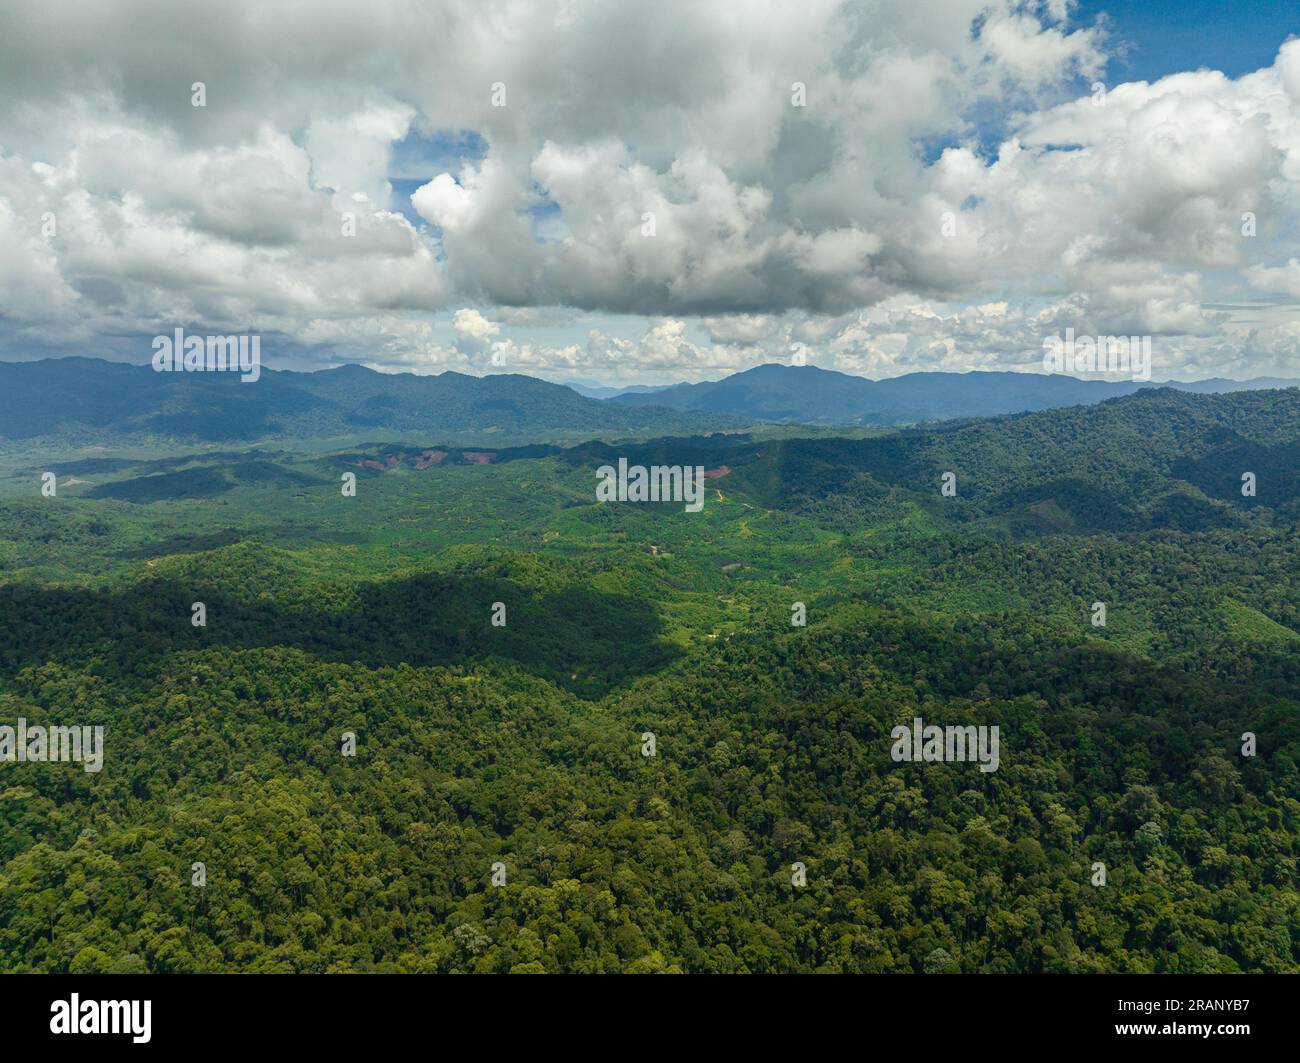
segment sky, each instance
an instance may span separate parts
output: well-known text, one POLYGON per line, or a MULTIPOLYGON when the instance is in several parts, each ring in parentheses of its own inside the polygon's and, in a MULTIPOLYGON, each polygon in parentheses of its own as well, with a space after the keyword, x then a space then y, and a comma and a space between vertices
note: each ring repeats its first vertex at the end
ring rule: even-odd
POLYGON ((918 371, 1041 370, 1045 340, 1055 336, 1151 336, 1154 379, 1300 377, 1300 16, 1295 3, 925 0, 655 0, 458 0, 180 4, 163 0, 8 0, 0 9, 0 360, 82 355, 148 363, 154 335, 258 333, 268 368, 315 369, 354 362, 393 372, 525 373, 553 380, 621 385, 713 379, 766 362, 800 362, 876 378, 918 371))

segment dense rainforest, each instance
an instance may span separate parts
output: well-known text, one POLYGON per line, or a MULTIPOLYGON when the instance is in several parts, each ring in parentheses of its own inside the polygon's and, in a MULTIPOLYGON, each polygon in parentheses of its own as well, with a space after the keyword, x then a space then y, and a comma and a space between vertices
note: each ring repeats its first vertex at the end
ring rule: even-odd
POLYGON ((0 456, 0 723, 103 725, 104 765, 0 762, 0 971, 871 972, 1287 972, 1300 966, 1300 390, 1199 395, 1153 390, 1092 406, 848 437, 733 433, 480 450, 443 435, 334 451, 65 446, 55 457, 10 443, 0 456), (595 501, 595 468, 615 458, 708 469, 705 508, 595 501), (913 722, 1000 729, 1000 766, 894 760, 892 730, 913 722), (56 474, 57 495, 41 496, 43 471, 56 474))

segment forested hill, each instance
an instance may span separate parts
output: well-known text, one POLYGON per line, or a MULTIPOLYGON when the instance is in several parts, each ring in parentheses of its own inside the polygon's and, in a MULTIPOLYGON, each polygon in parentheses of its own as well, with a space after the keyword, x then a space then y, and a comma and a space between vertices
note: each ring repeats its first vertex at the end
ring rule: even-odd
POLYGON ((864 439, 821 438, 763 441, 728 436, 655 442, 628 449, 596 444, 567 452, 575 466, 606 461, 621 453, 643 463, 697 463, 727 470, 717 484, 768 506, 794 510, 848 529, 877 523, 905 503, 917 503, 943 521, 1002 520, 1007 530, 1080 531, 1202 530, 1215 527, 1244 527, 1249 520, 1300 519, 1300 388, 1203 395, 1158 388, 1100 404, 895 432, 864 439), (955 494, 941 496, 942 478, 951 472, 955 494), (1253 474, 1253 494, 1243 494, 1243 475, 1253 474))
POLYGON ((736 423, 728 416, 618 407, 579 395, 570 388, 521 375, 469 376, 453 372, 432 376, 380 373, 355 365, 313 373, 262 371, 259 380, 243 383, 237 374, 221 372, 155 372, 153 368, 86 358, 69 358, 0 364, 0 440, 69 438, 81 442, 102 443, 147 437, 212 442, 315 438, 417 431, 519 442, 564 435, 692 431, 736 423))

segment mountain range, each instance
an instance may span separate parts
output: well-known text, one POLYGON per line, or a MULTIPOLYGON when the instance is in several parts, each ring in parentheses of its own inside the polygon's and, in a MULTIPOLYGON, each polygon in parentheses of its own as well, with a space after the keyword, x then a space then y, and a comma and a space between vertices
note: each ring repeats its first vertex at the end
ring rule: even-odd
POLYGON ((914 373, 878 381, 815 367, 765 364, 714 382, 683 384, 648 394, 621 394, 610 402, 628 407, 653 405, 677 410, 730 415, 749 421, 882 425, 895 425, 956 418, 981 417, 1095 403, 1149 388, 1164 387, 1207 393, 1297 386, 1299 381, 1263 378, 1241 382, 1221 378, 1191 383, 1119 382, 1082 380, 1069 376, 1014 372, 914 373))
POLYGON ((692 431, 732 424, 726 415, 621 407, 583 396, 567 387, 523 375, 470 376, 450 371, 439 375, 386 374, 354 364, 316 372, 264 371, 256 382, 243 383, 233 372, 155 372, 152 367, 74 357, 0 364, 0 439, 13 441, 61 436, 87 439, 155 437, 222 442, 388 435, 414 431, 454 434, 463 441, 524 442, 571 433, 582 437, 692 431))
POLYGON ((1009 372, 919 373, 878 381, 808 366, 763 365, 716 381, 649 390, 588 388, 589 392, 616 391, 605 399, 525 375, 386 374, 353 364, 316 372, 264 371, 258 381, 246 384, 230 373, 157 373, 150 367, 73 357, 0 364, 0 440, 165 438, 223 443, 286 439, 358 437, 389 438, 412 433, 502 446, 547 440, 682 435, 736 429, 765 422, 881 426, 992 416, 1090 404, 1156 387, 1208 393, 1296 386, 1296 381, 1267 379, 1164 384, 1081 380, 1071 377, 1009 372))

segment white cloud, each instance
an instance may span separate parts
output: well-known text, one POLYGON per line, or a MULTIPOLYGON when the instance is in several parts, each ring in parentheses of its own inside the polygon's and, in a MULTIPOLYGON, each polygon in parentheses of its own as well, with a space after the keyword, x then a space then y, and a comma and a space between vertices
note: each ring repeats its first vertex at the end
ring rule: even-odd
POLYGON ((887 0, 868 6, 831 0, 639 4, 446 0, 437 3, 320 1, 311 10, 234 0, 219 11, 145 2, 11 3, 0 58, 0 354, 74 345, 93 353, 116 338, 180 323, 273 331, 324 361, 352 358, 393 367, 487 369, 489 348, 541 372, 697 378, 788 355, 790 342, 807 343, 816 362, 880 375, 920 367, 1019 365, 1046 327, 1159 335, 1172 373, 1217 364, 1275 366, 1296 343, 1280 301, 1300 297, 1300 40, 1285 44, 1273 65, 1235 80, 1210 70, 1111 87, 1096 107, 1086 82, 1103 74, 1107 42, 1099 27, 1072 23, 1067 1, 887 0), (449 173, 425 172, 409 204, 391 202, 394 145, 409 135, 474 135, 486 150, 449 173), (1280 308, 1265 323, 1220 306, 1264 299, 1280 308), (191 107, 192 82, 206 82, 208 107, 191 107), (1004 123, 1001 146, 987 154, 990 121, 1004 123), (508 105, 492 106, 492 84, 504 83, 508 105), (793 83, 806 86, 806 107, 792 105, 793 83), (42 235, 45 214, 57 218, 58 236, 42 235), (1242 236, 1244 213, 1255 216, 1256 236, 1242 236))
POLYGON ((991 54, 1015 80, 1031 87, 1059 79, 1063 70, 1072 70, 1089 77, 1096 77, 1104 66, 1104 59, 1098 47, 1099 36, 1096 30, 1089 29, 1066 33, 1056 28, 1043 28, 1036 17, 1024 14, 996 15, 988 20, 981 29, 980 37, 987 45, 991 54))
POLYGON ((486 318, 478 311, 472 308, 462 308, 453 315, 452 325, 457 337, 457 348, 471 354, 482 352, 500 332, 500 325, 486 318))

